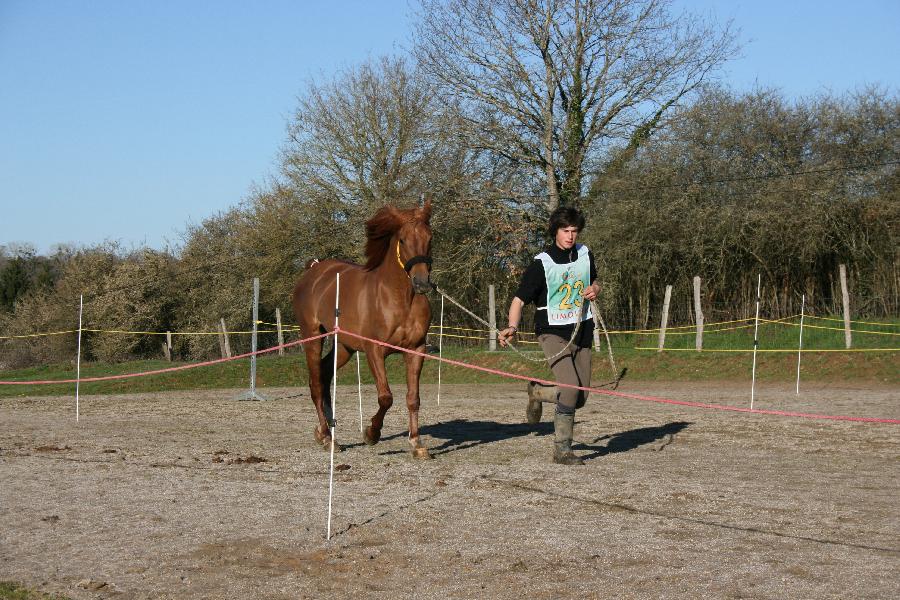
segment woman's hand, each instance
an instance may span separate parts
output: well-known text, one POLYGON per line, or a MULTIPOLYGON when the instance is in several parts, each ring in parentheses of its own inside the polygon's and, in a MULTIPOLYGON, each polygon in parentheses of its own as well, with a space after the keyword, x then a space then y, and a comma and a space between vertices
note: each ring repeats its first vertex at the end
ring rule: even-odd
POLYGON ((510 326, 498 331, 498 340, 502 347, 506 347, 509 343, 515 336, 517 333, 517 328, 513 326, 510 326))
POLYGON ((600 291, 600 287, 598 283, 594 283, 587 287, 582 290, 582 296, 586 299, 591 301, 596 299, 598 296, 600 291))

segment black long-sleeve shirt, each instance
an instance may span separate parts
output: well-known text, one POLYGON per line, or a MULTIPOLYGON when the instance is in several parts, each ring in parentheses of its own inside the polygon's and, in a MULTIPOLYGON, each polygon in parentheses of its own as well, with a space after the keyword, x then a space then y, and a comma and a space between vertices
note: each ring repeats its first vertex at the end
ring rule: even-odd
MULTIPOLYGON (((540 308, 547 305, 547 289, 546 278, 542 261, 536 257, 526 270, 521 279, 515 295, 526 304, 533 303, 540 308)), ((566 340, 570 339, 575 325, 571 324, 558 326, 548 324, 547 310, 535 310, 535 331, 536 335, 547 334, 556 335, 566 340)), ((578 257, 578 252, 575 247, 569 250, 560 249, 555 243, 543 249, 556 264, 568 264, 576 261, 578 257)), ((575 344, 579 347, 586 348, 592 346, 594 325, 593 319, 582 321, 575 344)), ((596 281, 597 273, 593 253, 589 249, 590 277, 590 283, 596 281)))

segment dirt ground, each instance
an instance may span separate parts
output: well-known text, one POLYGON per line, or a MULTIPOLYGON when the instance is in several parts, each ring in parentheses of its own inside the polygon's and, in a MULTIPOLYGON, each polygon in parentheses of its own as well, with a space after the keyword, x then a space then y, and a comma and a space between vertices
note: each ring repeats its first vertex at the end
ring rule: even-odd
MULTIPOLYGON (((423 437, 436 459, 416 462, 407 453, 404 387, 395 385, 395 405, 388 415, 381 444, 370 448, 360 442, 356 387, 339 388, 337 439, 350 446, 335 458, 332 539, 326 543, 329 455, 313 444, 313 410, 305 389, 264 389, 268 402, 235 402, 240 390, 83 397, 77 424, 73 397, 0 399, 0 579, 73 598, 520 598, 897 598, 900 590, 900 425, 826 421, 743 414, 594 396, 576 418, 576 451, 588 461, 584 468, 552 465, 551 405, 539 425, 524 425, 525 384, 443 386, 438 407, 435 386, 423 386, 423 437)), ((768 384, 757 389, 757 407, 858 416, 900 418, 900 388, 878 384, 817 387, 809 383, 798 397, 792 385, 768 384)), ((630 383, 622 390, 677 399, 747 406, 749 384, 630 383)), ((366 417, 375 409, 373 388, 363 387, 366 417)))

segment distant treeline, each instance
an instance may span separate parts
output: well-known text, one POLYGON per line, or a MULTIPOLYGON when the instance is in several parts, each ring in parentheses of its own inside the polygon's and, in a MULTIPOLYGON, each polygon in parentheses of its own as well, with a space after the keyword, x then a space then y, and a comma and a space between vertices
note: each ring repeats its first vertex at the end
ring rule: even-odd
MULTIPOLYGON (((504 312, 521 272, 543 243, 547 214, 559 204, 577 205, 588 215, 583 239, 596 253, 602 286, 601 311, 615 328, 643 327, 657 320, 665 285, 674 285, 672 323, 690 323, 691 278, 701 276, 705 319, 748 317, 755 301, 757 275, 762 274, 763 313, 774 318, 797 313, 803 293, 812 312, 835 312, 839 306, 838 264, 847 264, 854 314, 867 318, 900 315, 900 169, 900 100, 877 86, 842 95, 824 94, 792 102, 768 88, 741 95, 715 84, 713 75, 738 49, 729 27, 672 15, 666 2, 634 0, 597 6, 565 1, 545 6, 518 0, 490 3, 426 0, 416 26, 414 50, 405 58, 389 57, 351 68, 326 82, 308 85, 290 119, 276 177, 249 193, 245 201, 189 229, 178 248, 124 250, 116 244, 60 250, 52 256, 38 256, 22 247, 0 251, 0 337, 74 329, 80 293, 85 295, 85 327, 137 331, 215 331, 221 317, 232 330, 249 328, 252 277, 261 278, 261 319, 272 322, 277 307, 290 323, 289 293, 304 264, 312 258, 362 259, 365 220, 384 202, 409 206, 427 192, 434 198, 434 280, 457 299, 484 315, 489 284, 496 285, 500 312, 504 312)), ((74 356, 74 335, 0 340, 0 362, 5 367, 69 360, 74 356)), ((86 357, 107 360, 160 355, 160 338, 138 335, 88 334, 83 345, 86 357)), ((197 358, 218 354, 216 336, 176 336, 175 356, 197 358)), ((454 325, 468 324, 463 315, 453 315, 454 325)))
MULTIPOLYGON (((675 285, 674 312, 688 323, 692 277, 701 275, 706 319, 748 316, 754 305, 757 273, 763 274, 763 311, 775 318, 798 312, 801 293, 818 312, 839 310, 838 263, 848 265, 854 313, 864 318, 899 314, 898 236, 900 221, 897 139, 900 103, 872 92, 841 100, 825 97, 789 106, 776 92, 759 92, 739 97, 717 90, 675 115, 631 157, 592 182, 592 190, 579 204, 589 217, 583 240, 597 252, 604 291, 601 304, 614 327, 642 327, 657 320, 665 284, 675 285)), ((85 327, 137 331, 215 331, 221 317, 233 328, 249 329, 251 278, 262 278, 262 319, 273 321, 276 306, 290 322, 289 292, 304 263, 312 257, 339 256, 361 261, 363 215, 346 206, 343 218, 310 203, 301 192, 282 183, 255 194, 244 205, 215 216, 190 231, 178 251, 123 250, 115 244, 63 250, 47 258, 19 248, 0 253, 1 335, 69 330, 77 324, 78 294, 85 293, 85 327)), ((484 314, 488 284, 496 284, 503 311, 521 271, 540 244, 544 214, 524 215, 502 198, 436 194, 434 201, 434 277, 445 290, 484 314)), ((7 366, 71 359, 74 339, 71 335, 2 342, 0 360, 7 366)), ((93 334, 86 337, 86 356, 106 360, 160 355, 160 339, 147 336, 93 334)), ((215 336, 176 337, 176 355, 203 358, 219 351, 215 336)))

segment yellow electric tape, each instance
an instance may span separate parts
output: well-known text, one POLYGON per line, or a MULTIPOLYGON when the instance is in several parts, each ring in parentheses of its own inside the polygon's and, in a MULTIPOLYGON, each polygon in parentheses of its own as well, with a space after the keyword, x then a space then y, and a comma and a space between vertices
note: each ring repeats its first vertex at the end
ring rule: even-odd
MULTIPOLYGON (((851 329, 851 333, 872 334, 877 335, 900 336, 900 332, 886 332, 851 329)), ((844 332, 845 328, 829 327, 805 324, 802 327, 808 328, 838 331, 844 332)), ((801 326, 797 323, 783 323, 783 324, 796 327, 801 326)), ((764 321, 768 323, 775 323, 775 321, 764 321)))
MULTIPOLYGON (((117 330, 93 329, 84 328, 82 331, 86 332, 137 335, 159 335, 164 336, 168 333, 174 336, 184 336, 193 335, 197 336, 208 335, 219 335, 220 332, 180 332, 176 331, 166 332, 157 332, 139 331, 117 330)), ((233 334, 237 335, 248 334, 252 334, 252 331, 227 331, 226 334, 233 334)), ((273 330, 258 330, 257 333, 277 333, 273 330)))
POLYGON ((61 335, 73 333, 77 333, 78 330, 68 330, 64 331, 52 332, 44 333, 26 334, 22 335, 0 336, 0 339, 20 339, 41 337, 50 336, 61 335))
MULTIPOLYGON (((871 322, 865 321, 854 320, 850 320, 851 323, 856 323, 888 327, 900 327, 900 323, 871 322)), ((831 321, 838 322, 842 322, 845 320, 837 318, 819 317, 806 314, 804 318, 810 318, 814 319, 831 321)))

